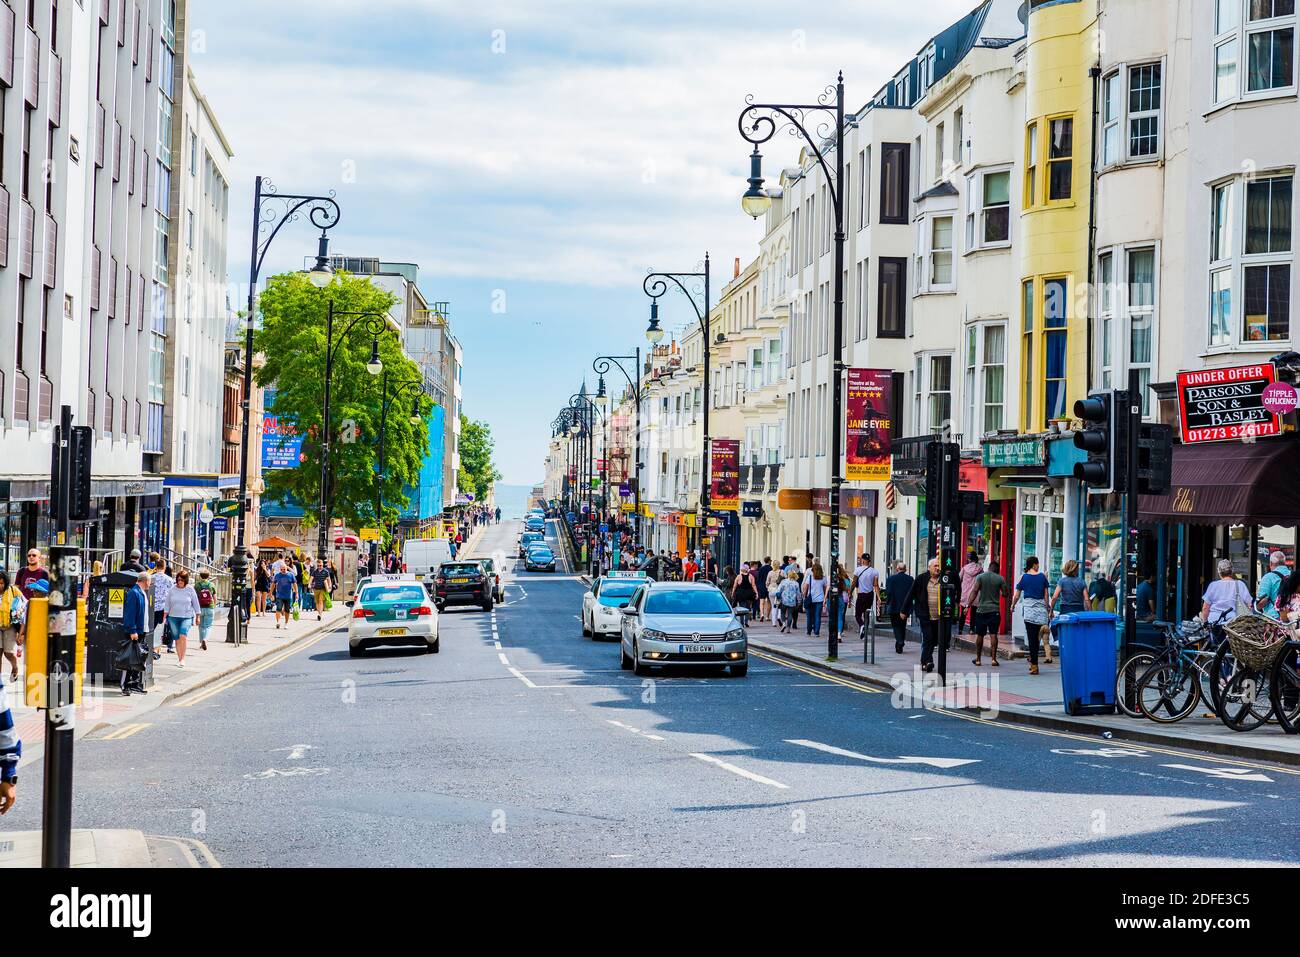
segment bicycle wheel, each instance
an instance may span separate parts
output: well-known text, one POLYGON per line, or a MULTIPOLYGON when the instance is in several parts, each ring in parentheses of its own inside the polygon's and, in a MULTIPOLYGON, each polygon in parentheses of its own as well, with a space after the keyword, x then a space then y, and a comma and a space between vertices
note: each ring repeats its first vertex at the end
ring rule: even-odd
POLYGON ((1119 670, 1116 681, 1115 693, 1116 705, 1120 712, 1128 717, 1139 718, 1143 716, 1136 702, 1136 690, 1134 707, 1130 708, 1125 705, 1124 691, 1127 678, 1136 689, 1139 680, 1156 660, 1154 654, 1143 652, 1132 655, 1119 670))
POLYGON ((1202 697, 1209 702, 1216 715, 1221 715, 1222 709, 1221 701, 1223 692, 1231 680, 1236 669, 1235 659, 1232 655, 1229 642, 1225 639, 1220 644, 1209 666, 1201 673, 1202 697))
POLYGON ((1300 642, 1288 642, 1271 669, 1269 684, 1270 698, 1276 720, 1287 734, 1300 734, 1300 642))
POLYGON ((1268 688, 1268 674, 1239 666, 1223 690, 1219 715, 1224 724, 1232 730, 1242 732, 1253 730, 1263 724, 1271 717, 1273 710, 1268 688))
POLYGON ((1143 716, 1159 723, 1173 723, 1181 720, 1193 711, 1200 699, 1200 683, 1194 676, 1194 670, 1180 663, 1155 664, 1140 679, 1138 691, 1138 704, 1143 716))

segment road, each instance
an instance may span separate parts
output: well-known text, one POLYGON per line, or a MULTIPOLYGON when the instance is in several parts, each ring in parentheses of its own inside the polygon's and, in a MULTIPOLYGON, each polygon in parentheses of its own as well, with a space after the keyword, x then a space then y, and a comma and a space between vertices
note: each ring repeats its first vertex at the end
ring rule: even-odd
MULTIPOLYGON (((756 657, 746 679, 694 674, 641 680, 619 669, 617 643, 582 639, 577 615, 583 586, 572 572, 509 575, 506 601, 493 612, 452 608, 441 617, 441 654, 394 650, 351 661, 342 630, 323 635, 220 691, 191 694, 150 714, 147 726, 125 735, 99 731, 77 743, 75 824, 199 838, 223 866, 860 865, 1069 864, 1091 866, 1294 863, 1299 859, 1300 777, 1292 770, 1003 725, 898 706, 885 694, 756 657)), ((39 827, 39 772, 31 767, 21 802, 0 830, 39 827)), ((476 552, 513 554, 517 525, 489 528, 476 552)))

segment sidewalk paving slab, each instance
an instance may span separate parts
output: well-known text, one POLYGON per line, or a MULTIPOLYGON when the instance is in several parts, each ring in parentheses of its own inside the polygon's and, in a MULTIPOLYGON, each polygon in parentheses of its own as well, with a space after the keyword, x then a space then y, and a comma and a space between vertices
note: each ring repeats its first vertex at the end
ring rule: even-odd
MULTIPOLYGON (((214 868, 220 866, 204 844, 194 839, 147 835, 138 830, 118 829, 77 829, 72 832, 70 863, 73 868, 214 868)), ((0 834, 0 869, 19 868, 37 868, 41 865, 42 833, 39 829, 0 834)))

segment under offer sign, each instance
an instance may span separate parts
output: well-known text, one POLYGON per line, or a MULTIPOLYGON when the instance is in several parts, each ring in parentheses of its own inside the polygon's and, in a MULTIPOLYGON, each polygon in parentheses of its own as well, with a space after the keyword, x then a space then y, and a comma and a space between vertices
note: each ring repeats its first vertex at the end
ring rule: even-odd
POLYGON ((1266 389, 1276 380, 1276 370, 1272 364, 1253 365, 1179 373, 1177 380, 1183 443, 1198 443, 1275 436, 1281 433, 1279 417, 1265 405, 1263 397, 1266 389))

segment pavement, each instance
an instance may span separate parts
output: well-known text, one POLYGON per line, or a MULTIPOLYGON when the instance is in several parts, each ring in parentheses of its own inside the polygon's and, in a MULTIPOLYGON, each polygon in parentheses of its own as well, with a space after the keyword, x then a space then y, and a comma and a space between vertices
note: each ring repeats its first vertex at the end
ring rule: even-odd
MULTIPOLYGON (((957 709, 928 709, 874 686, 774 652, 755 650, 747 678, 727 677, 703 669, 635 677, 619 668, 617 643, 582 638, 578 616, 584 583, 566 561, 556 573, 527 574, 512 561, 505 568, 506 601, 492 610, 452 608, 439 617, 441 652, 435 656, 398 648, 349 659, 342 620, 274 658, 153 710, 145 728, 125 736, 100 729, 78 743, 74 825, 92 833, 130 830, 183 843, 198 861, 197 840, 221 866, 675 866, 1070 865, 1096 867, 1300 864, 1293 823, 1300 812, 1300 769, 1160 745, 1124 743, 1064 730, 987 720, 957 709)), ((40 779, 32 770, 0 835, 39 829, 40 779)), ((472 554, 512 553, 517 523, 485 528, 471 545, 472 554)))

